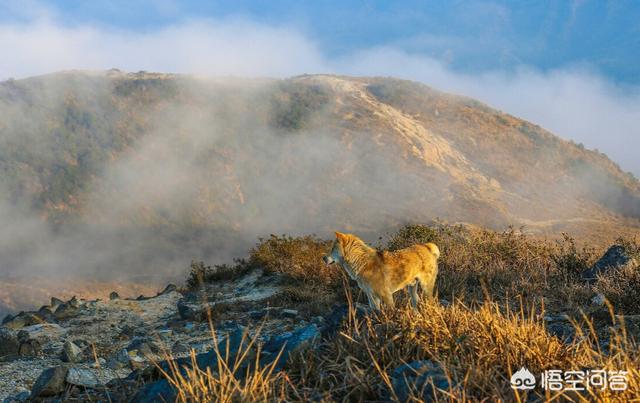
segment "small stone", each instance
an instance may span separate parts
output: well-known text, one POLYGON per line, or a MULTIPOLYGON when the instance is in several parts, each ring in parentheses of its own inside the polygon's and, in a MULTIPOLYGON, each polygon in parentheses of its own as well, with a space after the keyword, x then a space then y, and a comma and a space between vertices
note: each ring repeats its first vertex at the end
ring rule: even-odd
POLYGON ((605 305, 606 297, 601 293, 596 294, 591 300, 591 303, 598 306, 602 306, 605 305))
POLYGON ((40 375, 32 388, 30 398, 32 399, 40 397, 46 397, 55 396, 65 391, 65 380, 68 372, 68 368, 64 366, 59 366, 46 369, 40 375))
POLYGON ((95 361, 91 364, 92 368, 100 368, 106 365, 106 361, 104 358, 100 357, 98 357, 97 361, 95 361))
POLYGON ((63 362, 77 363, 82 361, 82 352, 80 348, 70 340, 68 340, 64 343, 63 350, 61 358, 63 362))
POLYGON ((101 384, 98 379, 94 373, 90 370, 82 368, 77 368, 73 367, 68 370, 66 377, 66 382, 69 384, 83 387, 88 388, 94 388, 101 384))
POLYGON ((115 354, 107 361, 107 366, 112 369, 120 369, 126 367, 129 363, 129 355, 127 349, 121 349, 115 354))
POLYGON ((298 311, 293 309, 283 309, 281 312, 281 316, 287 318, 296 318, 298 315, 298 311))

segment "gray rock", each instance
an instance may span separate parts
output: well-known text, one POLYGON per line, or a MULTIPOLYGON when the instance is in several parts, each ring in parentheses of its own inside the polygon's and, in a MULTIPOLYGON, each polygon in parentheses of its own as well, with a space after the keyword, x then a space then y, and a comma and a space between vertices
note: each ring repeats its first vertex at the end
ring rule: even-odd
POLYGON ((6 398, 3 401, 3 403, 13 403, 24 402, 28 400, 30 396, 30 392, 28 391, 22 391, 6 398))
POLYGON ((130 358, 127 349, 121 349, 107 360, 107 366, 112 369, 119 369, 127 367, 129 364, 130 358))
POLYGON ((593 266, 582 274, 582 278, 587 281, 592 282, 596 280, 598 275, 603 274, 611 270, 631 264, 636 264, 635 260, 630 255, 624 247, 620 245, 612 245, 605 253, 593 266))
POLYGON ((34 314, 30 312, 21 312, 10 319, 8 322, 4 323, 3 326, 16 330, 21 329, 24 327, 42 323, 44 322, 41 318, 34 314))
MULTIPOLYGON (((20 341, 20 345, 18 351, 18 355, 22 357, 38 357, 42 356, 42 344, 36 339, 24 338, 20 341)), ((21 339, 19 334, 18 338, 21 339)))
POLYGON ((32 388, 30 398, 32 399, 40 397, 48 397, 55 396, 65 391, 65 382, 68 371, 68 368, 64 366, 59 366, 46 369, 40 375, 32 388))
POLYGON ((53 297, 52 296, 50 305, 52 309, 52 311, 55 311, 58 306, 64 304, 64 301, 61 300, 55 297, 53 297))
POLYGON ((281 316, 287 318, 296 318, 298 315, 298 311, 293 309, 283 309, 281 312, 281 316))
POLYGON ((97 377, 92 371, 87 369, 73 367, 68 370, 66 377, 66 382, 69 384, 83 387, 88 388, 94 388, 100 385, 100 382, 97 377))
POLYGON ((166 401, 166 402, 175 401, 176 395, 175 389, 171 386, 167 380, 161 380, 146 385, 137 392, 132 401, 140 403, 152 403, 166 401))
POLYGON ((4 327, 0 327, 0 357, 9 355, 13 355, 18 354, 19 344, 17 333, 13 330, 9 328, 4 327))
POLYGON ((157 294, 158 296, 161 295, 167 294, 171 292, 177 291, 177 286, 173 284, 168 284, 164 289, 164 290, 157 294))
POLYGON ((423 360, 421 361, 415 361, 399 366, 393 371, 392 378, 392 385, 397 396, 400 401, 407 401, 412 395, 426 402, 434 401, 435 388, 446 391, 450 389, 451 385, 441 366, 430 360, 423 360))
POLYGON ((596 294, 591 300, 591 303, 598 306, 604 306, 606 299, 606 297, 601 293, 596 294))
POLYGON ((76 344, 69 340, 67 340, 64 344, 61 358, 63 362, 75 363, 83 361, 83 354, 81 349, 76 344))
POLYGON ((54 316, 57 321, 68 319, 72 317, 78 315, 79 311, 78 307, 73 305, 69 303, 64 303, 59 305, 54 313, 54 316))
MULTIPOLYGON (((275 354, 282 352, 278 361, 275 365, 276 369, 281 369, 284 365, 292 353, 303 348, 308 346, 320 338, 320 332, 316 324, 311 324, 297 329, 292 332, 287 332, 273 337, 263 345, 263 352, 275 354)), ((261 360, 263 365, 267 363, 268 359, 268 354, 261 360)))

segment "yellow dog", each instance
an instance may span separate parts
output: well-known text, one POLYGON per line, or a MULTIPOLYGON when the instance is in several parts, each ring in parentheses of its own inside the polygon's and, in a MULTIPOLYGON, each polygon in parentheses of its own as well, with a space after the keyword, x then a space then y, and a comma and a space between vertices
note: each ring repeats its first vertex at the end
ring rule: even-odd
POLYGON ((418 299, 417 288, 419 284, 428 296, 432 297, 438 269, 437 262, 440 255, 438 247, 434 243, 419 244, 393 252, 386 251, 380 252, 370 247, 355 235, 336 232, 336 239, 329 254, 323 257, 324 262, 329 265, 337 262, 368 296, 370 307, 380 310, 380 300, 390 307, 394 306, 393 293, 408 286, 413 307, 417 307, 418 299))

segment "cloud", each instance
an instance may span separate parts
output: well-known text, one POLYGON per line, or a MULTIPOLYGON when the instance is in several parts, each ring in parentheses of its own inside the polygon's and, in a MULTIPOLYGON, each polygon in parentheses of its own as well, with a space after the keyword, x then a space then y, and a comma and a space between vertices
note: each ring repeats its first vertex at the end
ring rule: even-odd
POLYGON ((617 86, 586 66, 568 66, 562 69, 544 72, 526 66, 510 71, 497 71, 474 74, 461 73, 448 66, 445 61, 405 51, 401 46, 364 49, 342 56, 328 56, 312 38, 289 26, 268 25, 241 18, 217 20, 190 20, 142 32, 91 25, 64 26, 54 12, 48 12, 34 3, 32 17, 22 22, 0 24, 0 53, 11 56, 0 61, 0 79, 24 77, 68 69, 106 69, 114 67, 129 71, 142 70, 209 75, 262 76, 283 77, 306 73, 330 73, 393 76, 420 81, 438 89, 476 98, 504 111, 531 121, 563 137, 603 151, 624 168, 640 177, 640 161, 636 157, 640 139, 640 129, 636 122, 640 112, 640 88, 617 86))

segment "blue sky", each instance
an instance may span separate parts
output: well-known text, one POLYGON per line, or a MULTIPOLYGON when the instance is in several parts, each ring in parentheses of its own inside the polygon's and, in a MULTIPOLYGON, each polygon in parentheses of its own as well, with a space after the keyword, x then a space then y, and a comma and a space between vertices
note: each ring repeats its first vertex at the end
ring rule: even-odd
MULTIPOLYGON (((142 32, 195 19, 245 18, 266 25, 291 27, 312 38, 327 55, 335 56, 374 46, 390 46, 444 60, 454 68, 466 72, 507 69, 525 65, 545 70, 571 65, 586 65, 614 81, 640 84, 640 0, 605 0, 455 1, 278 1, 191 1, 55 0, 41 3, 27 1, 33 7, 47 8, 57 16, 61 23, 70 26, 93 24, 142 32)), ((27 21, 34 15, 23 7, 24 1, 4 1, 0 22, 27 21)))
POLYGON ((420 81, 439 89, 475 97, 497 108, 535 122, 561 136, 605 152, 627 169, 640 177, 640 130, 637 124, 640 108, 640 0, 526 1, 255 1, 91 0, 0 0, 0 50, 5 57, 0 63, 0 79, 23 77, 67 69, 104 69, 115 67, 130 71, 145 70, 212 75, 261 76, 283 77, 305 73, 334 73, 360 75, 388 75, 420 81))

